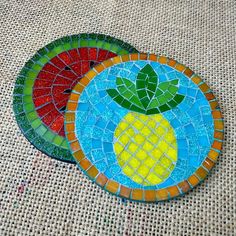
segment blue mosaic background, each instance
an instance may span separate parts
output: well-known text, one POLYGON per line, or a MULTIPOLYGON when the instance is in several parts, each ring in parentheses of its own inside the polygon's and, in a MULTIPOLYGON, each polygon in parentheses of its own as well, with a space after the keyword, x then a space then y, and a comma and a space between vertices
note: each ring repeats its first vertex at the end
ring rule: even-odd
POLYGON ((213 121, 209 104, 204 95, 194 83, 181 73, 168 66, 159 64, 158 62, 140 61, 132 61, 115 65, 105 70, 94 78, 84 90, 79 99, 79 105, 76 114, 76 134, 85 155, 97 168, 100 172, 104 173, 107 177, 116 181, 128 187, 134 188, 153 189, 157 189, 167 187, 175 184, 187 178, 195 172, 205 158, 213 141, 213 121), (185 96, 184 100, 174 109, 162 113, 165 118, 170 122, 175 131, 178 147, 178 160, 175 168, 169 177, 163 183, 153 186, 146 186, 140 185, 134 182, 122 172, 121 168, 118 163, 113 148, 113 134, 117 125, 129 111, 119 105, 107 94, 106 89, 111 88, 116 88, 116 77, 123 77, 135 81, 138 72, 149 62, 157 74, 160 82, 176 79, 179 79, 179 93, 185 96))

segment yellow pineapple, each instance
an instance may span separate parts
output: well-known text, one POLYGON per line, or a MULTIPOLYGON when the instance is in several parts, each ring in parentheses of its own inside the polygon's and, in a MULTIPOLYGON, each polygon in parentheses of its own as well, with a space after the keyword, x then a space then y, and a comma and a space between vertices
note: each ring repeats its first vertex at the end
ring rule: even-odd
POLYGON ((171 109, 179 104, 183 100, 184 96, 177 94, 178 88, 178 80, 167 81, 158 84, 158 78, 151 65, 146 65, 138 74, 135 85, 132 81, 125 78, 116 78, 117 89, 108 89, 107 92, 118 104, 127 109, 130 110, 127 114, 117 126, 114 135, 114 150, 117 157, 118 163, 122 169, 123 173, 135 182, 142 185, 147 186, 159 184, 166 180, 174 169, 177 161, 177 144, 174 129, 161 113, 171 109))

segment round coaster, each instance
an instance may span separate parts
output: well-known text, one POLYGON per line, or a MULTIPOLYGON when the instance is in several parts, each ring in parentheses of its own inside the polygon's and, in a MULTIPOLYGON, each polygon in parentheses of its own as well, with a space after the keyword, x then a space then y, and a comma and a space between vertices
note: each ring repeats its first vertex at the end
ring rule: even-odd
POLYGON ((94 181, 103 188, 111 193, 124 198, 140 201, 151 202, 166 200, 183 194, 194 187, 205 178, 216 162, 222 146, 223 132, 223 122, 218 103, 208 86, 190 69, 172 59, 161 56, 142 54, 131 54, 112 58, 95 67, 86 74, 74 88, 68 102, 65 123, 66 134, 74 157, 82 170, 94 181))
POLYGON ((25 65, 17 78, 14 93, 13 107, 16 119, 23 133, 30 142, 41 151, 54 158, 70 162, 75 162, 71 154, 65 137, 64 126, 64 113, 69 96, 74 85, 93 67, 103 61, 118 55, 122 55, 133 52, 137 52, 137 50, 128 44, 120 40, 105 35, 97 34, 81 34, 77 35, 69 36, 54 41, 38 51, 25 65))

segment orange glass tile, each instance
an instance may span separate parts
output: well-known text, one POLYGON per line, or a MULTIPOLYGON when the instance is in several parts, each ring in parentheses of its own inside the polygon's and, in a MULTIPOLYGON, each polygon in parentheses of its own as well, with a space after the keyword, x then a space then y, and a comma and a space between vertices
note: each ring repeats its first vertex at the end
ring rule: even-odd
POLYGON ((86 158, 82 160, 81 159, 80 163, 79 163, 82 168, 82 169, 86 170, 91 166, 91 162, 87 159, 86 158))
POLYGON ((74 131, 75 127, 75 124, 73 123, 67 123, 66 126, 66 131, 68 132, 70 132, 74 131))
POLYGON ((152 202, 154 202, 156 199, 156 191, 154 190, 146 190, 145 189, 144 194, 145 201, 152 202))
POLYGON ((152 61, 157 61, 157 56, 154 54, 149 54, 149 58, 148 59, 152 61))
POLYGON ((193 187, 197 185, 200 181, 195 175, 193 175, 188 178, 188 182, 189 182, 192 187, 193 185, 193 187))
POLYGON ((215 95, 214 97, 213 93, 209 92, 211 93, 206 93, 205 95, 207 99, 207 100, 212 101, 210 100, 215 100, 215 95))
POLYGON ((168 64, 169 66, 174 67, 175 66, 177 62, 175 60, 171 59, 169 59, 168 64))
POLYGON ((207 84, 203 83, 204 84, 199 85, 199 87, 203 92, 207 92, 209 90, 209 86, 207 84))
POLYGON ((171 198, 175 197, 179 195, 179 190, 177 186, 170 186, 172 187, 168 187, 167 190, 169 193, 171 198))
POLYGON ((167 58, 163 56, 160 56, 158 59, 159 63, 164 64, 168 63, 167 62, 167 58))
POLYGON ((125 55, 122 57, 122 61, 125 62, 130 60, 130 59, 129 55, 125 55))
POLYGON ((201 179, 203 180, 207 175, 208 174, 208 170, 207 172, 203 167, 199 167, 197 171, 196 170, 196 175, 201 179))
POLYGON ((189 77, 191 77, 194 73, 191 69, 187 68, 186 69, 184 72, 185 75, 189 77))
POLYGON ((131 189, 121 185, 120 190, 120 196, 127 198, 129 198, 130 197, 131 189))
POLYGON ((210 150, 208 154, 208 156, 212 161, 216 162, 219 155, 219 153, 218 152, 214 150, 210 150))
POLYGON ((139 59, 142 60, 147 60, 147 56, 148 58, 147 54, 142 54, 141 52, 139 59))
POLYGON ((209 170, 213 169, 211 168, 216 164, 208 158, 207 157, 203 163, 203 166, 209 170))
POLYGON ((183 193, 188 192, 186 191, 190 190, 190 186, 188 182, 186 181, 184 181, 178 184, 178 185, 180 189, 181 189, 183 193))
POLYGON ((220 111, 216 110, 214 111, 212 111, 212 115, 214 119, 221 119, 222 117, 222 113, 220 111))
POLYGON ((67 138, 69 142, 76 140, 76 137, 74 132, 69 133, 67 134, 67 138))
POLYGON ((223 132, 217 131, 215 131, 214 134, 214 138, 218 139, 223 140, 223 132))
POLYGON ((167 200, 169 195, 168 196, 168 191, 165 189, 161 189, 156 191, 156 195, 158 200, 167 200))
POLYGON ((78 142, 79 141, 75 141, 71 143, 70 144, 71 150, 74 151, 80 150, 81 148, 78 142))
POLYGON ((84 87, 81 83, 77 83, 73 89, 77 92, 80 93, 83 91, 84 87))
POLYGON ((75 159, 79 162, 84 158, 85 158, 84 154, 83 154, 82 150, 79 150, 75 152, 74 151, 73 155, 75 159))
POLYGON ((223 121, 221 120, 214 120, 214 125, 215 129, 219 130, 223 130, 223 121))
POLYGON ((198 76, 194 76, 194 77, 190 79, 196 84, 198 84, 202 81, 200 77, 198 76))
POLYGON ((95 178, 98 174, 99 173, 97 169, 95 168, 97 167, 92 166, 87 170, 87 174, 92 178, 95 178))
POLYGON ((185 70, 186 68, 184 65, 180 64, 176 64, 175 68, 177 68, 175 69, 181 72, 185 70))
POLYGON ((134 54, 130 54, 130 59, 133 60, 138 60, 139 56, 140 55, 136 53, 134 54))
POLYGON ((139 189, 133 189, 131 195, 132 199, 135 200, 139 200, 139 201, 143 200, 143 190, 139 189))
POLYGON ((106 183, 108 180, 108 179, 105 175, 101 174, 100 173, 96 179, 96 183, 101 186, 103 187, 106 183))
POLYGON ((76 94, 75 93, 71 94, 71 95, 69 99, 71 101, 78 101, 78 100, 80 96, 80 94, 76 94))
POLYGON ((69 101, 67 104, 67 109, 70 110, 75 110, 77 107, 77 103, 74 103, 69 101))
POLYGON ((68 122, 73 122, 75 119, 75 114, 73 113, 66 113, 65 116, 65 120, 68 122))
POLYGON ((222 142, 216 141, 214 141, 212 145, 212 148, 216 149, 220 151, 222 148, 222 142))
POLYGON ((119 188, 119 184, 117 182, 110 180, 108 180, 108 181, 105 188, 110 192, 115 194, 115 192, 116 194, 119 188))

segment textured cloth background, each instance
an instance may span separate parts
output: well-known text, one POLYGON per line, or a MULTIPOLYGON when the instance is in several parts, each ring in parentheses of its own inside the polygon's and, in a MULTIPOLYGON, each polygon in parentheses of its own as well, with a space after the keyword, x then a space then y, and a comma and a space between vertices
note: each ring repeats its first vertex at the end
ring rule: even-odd
POLYGON ((91 1, 35 0, 31 1, 19 0, 0 0, 0 25, 1 29, 0 42, 0 147, 0 235, 125 235, 129 236, 160 235, 236 235, 236 196, 235 192, 236 182, 236 78, 236 0, 188 1, 171 0, 155 1, 91 1), (131 44, 141 51, 162 54, 173 58, 187 65, 200 75, 209 84, 219 101, 225 120, 225 141, 222 154, 218 163, 208 178, 202 184, 186 195, 175 200, 156 204, 147 204, 125 201, 110 195, 88 180, 75 166, 50 159, 32 146, 20 132, 14 118, 11 105, 12 101, 12 93, 16 77, 26 61, 39 49, 51 41, 68 34, 76 34, 83 32, 105 33, 121 39, 131 44))

